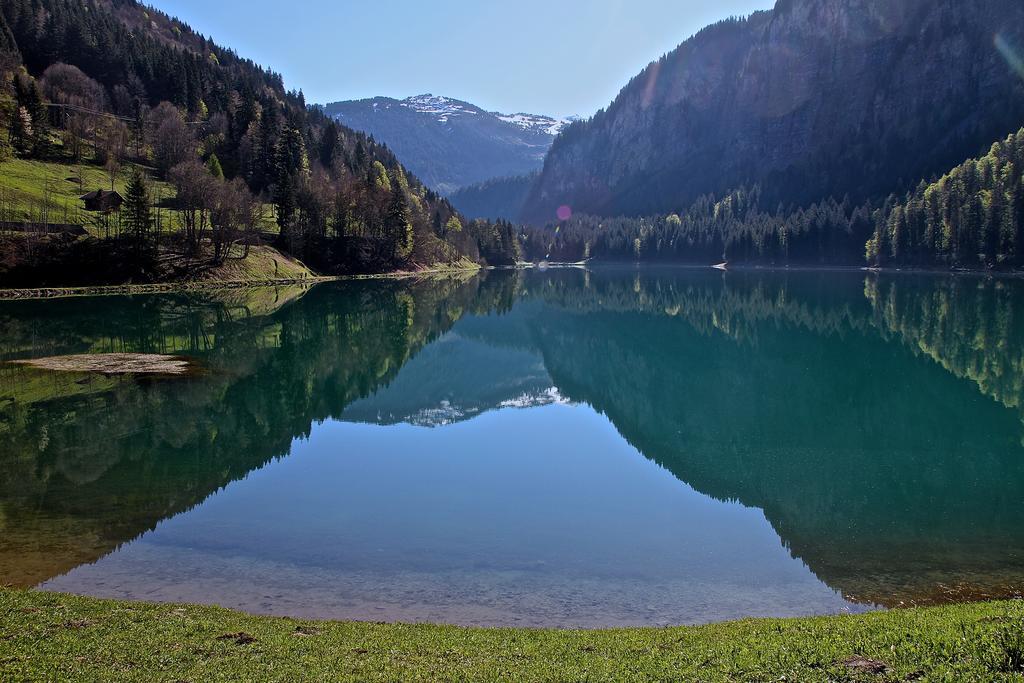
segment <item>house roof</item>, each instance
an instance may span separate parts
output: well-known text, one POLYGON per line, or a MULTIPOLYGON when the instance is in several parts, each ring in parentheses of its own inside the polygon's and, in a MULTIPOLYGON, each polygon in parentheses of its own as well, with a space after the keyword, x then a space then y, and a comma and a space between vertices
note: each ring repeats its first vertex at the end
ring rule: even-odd
POLYGON ((115 197, 123 201, 123 197, 116 191, 107 191, 100 189, 81 196, 79 200, 87 201, 97 199, 103 199, 109 197, 115 197))

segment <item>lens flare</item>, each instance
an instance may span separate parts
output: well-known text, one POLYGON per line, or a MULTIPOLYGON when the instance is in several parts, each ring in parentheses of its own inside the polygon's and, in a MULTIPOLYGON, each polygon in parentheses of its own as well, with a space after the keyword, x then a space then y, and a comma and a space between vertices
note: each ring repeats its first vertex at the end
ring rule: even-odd
POLYGON ((662 62, 658 61, 652 64, 648 69, 647 74, 647 79, 642 97, 641 106, 646 109, 650 106, 653 101, 660 73, 662 62))
POLYGON ((1024 79, 1024 61, 1019 50, 1013 45, 1005 35, 998 33, 993 40, 996 48, 1012 68, 1024 79))
POLYGON ((558 207, 556 214, 559 221, 565 221, 569 220, 572 216, 572 211, 570 207, 566 205, 558 207))

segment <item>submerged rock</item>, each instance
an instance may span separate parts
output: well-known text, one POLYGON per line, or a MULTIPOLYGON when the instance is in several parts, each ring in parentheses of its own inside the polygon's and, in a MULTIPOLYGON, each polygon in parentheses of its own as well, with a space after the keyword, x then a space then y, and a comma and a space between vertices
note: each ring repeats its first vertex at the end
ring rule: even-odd
POLYGON ((195 370, 195 364, 187 358, 170 355, 134 353, 114 353, 110 354, 82 354, 12 361, 12 363, 39 369, 64 372, 97 373, 107 375, 185 375, 195 370))

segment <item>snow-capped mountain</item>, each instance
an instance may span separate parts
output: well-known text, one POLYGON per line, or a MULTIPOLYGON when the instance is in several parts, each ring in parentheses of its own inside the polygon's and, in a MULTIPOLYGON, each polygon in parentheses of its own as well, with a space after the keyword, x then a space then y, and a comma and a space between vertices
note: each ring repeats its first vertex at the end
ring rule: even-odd
MULTIPOLYGON (((471 105, 441 96, 435 96, 431 94, 427 94, 407 98, 398 102, 398 106, 423 114, 435 117, 438 123, 447 124, 452 117, 470 115, 477 115, 484 112, 471 105)), ((373 100, 375 111, 379 106, 378 102, 373 100)), ((390 108, 391 102, 385 104, 385 109, 390 108)))
POLYGON ((555 119, 541 115, 535 115, 520 113, 512 115, 504 115, 498 114, 498 118, 506 122, 526 130, 542 132, 553 136, 557 136, 563 128, 577 118, 575 117, 555 119))
MULTIPOLYGON (((523 113, 511 114, 503 114, 499 112, 487 112, 469 103, 442 96, 425 94, 407 98, 398 102, 398 106, 410 109, 418 113, 434 116, 439 123, 448 123, 453 117, 478 115, 495 117, 504 122, 526 131, 553 136, 557 136, 565 126, 574 121, 578 117, 556 118, 548 116, 523 113)), ((376 101, 385 97, 371 100, 377 106, 376 101)))
POLYGON ((323 107, 326 113, 347 126, 367 132, 390 147, 404 164, 429 186, 445 195, 459 188, 495 178, 526 174, 540 169, 547 151, 556 135, 573 120, 526 113, 508 114, 487 111, 470 103, 432 94, 424 94, 400 100, 385 97, 332 103, 323 107))

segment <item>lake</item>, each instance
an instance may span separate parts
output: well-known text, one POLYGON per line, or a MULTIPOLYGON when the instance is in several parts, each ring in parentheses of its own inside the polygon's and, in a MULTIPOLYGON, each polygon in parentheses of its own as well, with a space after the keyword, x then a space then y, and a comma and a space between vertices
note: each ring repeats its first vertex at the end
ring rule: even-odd
POLYGON ((48 371, 0 363, 0 584, 127 599, 211 603, 258 613, 304 617, 500 626, 615 626, 688 624, 745 617, 825 614, 1020 595, 1024 580, 1024 280, 849 272, 721 272, 691 269, 606 267, 590 270, 500 271, 455 278, 345 282, 290 288, 0 303, 0 360, 111 352, 175 354, 190 358, 200 369, 183 377, 112 376, 48 371))

